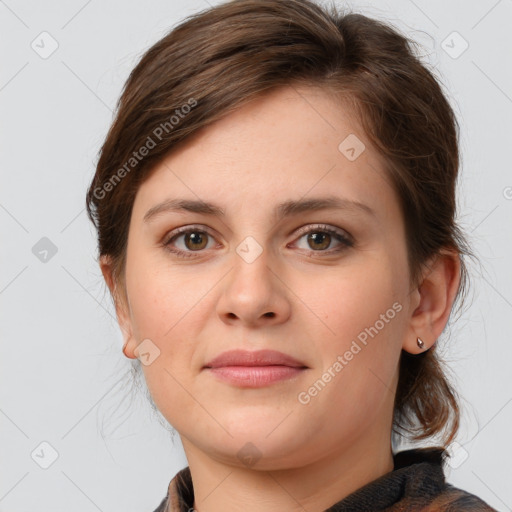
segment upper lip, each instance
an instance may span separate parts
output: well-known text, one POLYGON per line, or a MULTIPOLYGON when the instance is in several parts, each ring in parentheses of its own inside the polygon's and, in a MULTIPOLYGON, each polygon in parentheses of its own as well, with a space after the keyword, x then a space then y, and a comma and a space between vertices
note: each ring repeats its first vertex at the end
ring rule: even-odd
POLYGON ((308 368, 304 364, 291 356, 274 350, 267 350, 249 351, 240 349, 227 351, 222 353, 207 363, 203 368, 215 368, 229 366, 266 366, 277 365, 304 368, 308 368))

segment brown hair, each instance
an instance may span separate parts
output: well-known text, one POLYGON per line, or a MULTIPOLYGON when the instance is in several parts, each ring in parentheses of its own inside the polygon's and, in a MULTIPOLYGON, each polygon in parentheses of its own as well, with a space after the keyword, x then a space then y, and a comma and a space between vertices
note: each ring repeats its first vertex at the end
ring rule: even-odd
MULTIPOLYGON (((455 250, 461 256, 461 278, 456 300, 466 293, 467 273, 462 256, 472 256, 455 220, 455 194, 459 163, 457 120, 436 79, 415 53, 414 43, 387 24, 355 13, 341 13, 335 7, 323 8, 308 0, 234 0, 188 17, 148 50, 128 78, 117 106, 116 116, 101 149, 96 171, 87 193, 87 211, 98 232, 99 254, 110 256, 119 295, 113 298, 126 303, 124 272, 128 230, 133 204, 138 188, 158 162, 191 135, 258 96, 280 86, 297 84, 318 86, 352 102, 366 134, 384 158, 387 172, 398 194, 405 222, 411 285, 418 284, 429 260, 445 249, 455 250)), ((448 445, 458 432, 460 415, 457 396, 447 377, 435 345, 429 350, 414 356, 402 350, 395 403, 394 433, 401 435, 400 430, 415 434, 412 439, 422 439, 445 432, 444 443, 448 445)))

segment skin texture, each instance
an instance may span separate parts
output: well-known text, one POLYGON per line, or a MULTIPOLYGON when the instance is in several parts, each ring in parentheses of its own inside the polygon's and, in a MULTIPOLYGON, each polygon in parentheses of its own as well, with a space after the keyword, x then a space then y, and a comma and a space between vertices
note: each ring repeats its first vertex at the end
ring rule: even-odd
MULTIPOLYGON (((142 368, 154 402, 181 437, 194 483, 196 509, 202 512, 245 510, 295 510, 322 511, 360 487, 393 469, 391 445, 392 412, 401 350, 419 354, 418 335, 428 348, 437 340, 447 322, 459 281, 459 258, 448 251, 433 261, 420 287, 410 289, 404 224, 397 196, 385 174, 382 161, 348 108, 316 87, 289 87, 272 91, 195 134, 157 166, 136 194, 129 232, 126 266, 127 304, 118 303, 116 307, 128 357, 137 357, 139 343, 149 338, 155 360, 142 368), (210 360, 226 350, 241 348, 249 350, 272 349, 291 355, 309 367, 293 378, 255 389, 229 385, 201 368, 210 360), (325 210, 305 212, 277 221, 273 215, 274 205, 286 201, 333 195, 364 203, 374 210, 374 216, 358 210, 325 210), (389 319, 346 364, 305 404, 298 400, 350 347, 364 329, 374 325, 383 315, 389 319), (146 223, 142 219, 149 209, 170 197, 213 202, 225 210, 224 218, 192 212, 165 212, 146 223), (176 228, 193 225, 204 236, 205 241, 187 241, 184 234, 173 240, 173 246, 193 256, 180 258, 164 246, 176 228), (317 224, 324 224, 350 236, 355 244, 346 247, 333 236, 324 243, 308 239, 308 233, 325 233, 317 224), (366 145, 360 156, 351 162, 337 147, 351 133, 366 145), (247 237, 253 237, 263 252, 249 264, 236 250, 247 237), (402 306, 389 320, 393 304, 402 306)), ((110 290, 114 291, 108 257, 101 257, 101 268, 110 290)))

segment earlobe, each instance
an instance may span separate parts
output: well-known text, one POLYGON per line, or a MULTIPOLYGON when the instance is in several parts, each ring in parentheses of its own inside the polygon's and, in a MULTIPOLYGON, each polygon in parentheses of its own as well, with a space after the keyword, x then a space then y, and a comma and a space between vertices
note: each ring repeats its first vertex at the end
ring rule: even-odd
POLYGON ((460 257, 458 253, 452 250, 444 250, 435 256, 427 266, 421 283, 416 291, 419 296, 419 303, 413 312, 409 322, 409 327, 402 348, 412 354, 418 354, 424 352, 433 346, 443 331, 448 321, 460 282, 460 257))
POLYGON ((124 355, 128 358, 133 359, 137 359, 137 357, 134 352, 133 343, 131 343, 132 337, 130 337, 125 343, 122 350, 124 355))

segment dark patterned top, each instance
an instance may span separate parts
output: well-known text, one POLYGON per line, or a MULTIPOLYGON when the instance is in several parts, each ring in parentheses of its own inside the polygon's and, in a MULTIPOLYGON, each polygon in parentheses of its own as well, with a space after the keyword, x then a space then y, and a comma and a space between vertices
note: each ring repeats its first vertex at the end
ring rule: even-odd
MULTIPOLYGON (((443 463, 447 455, 442 448, 432 448, 420 448, 403 451, 394 455, 394 470, 363 486, 329 508, 324 512, 457 512, 498 512, 474 495, 445 482, 443 463)), ((194 493, 189 466, 177 473, 170 483, 167 496, 154 512, 193 512, 194 493)))

